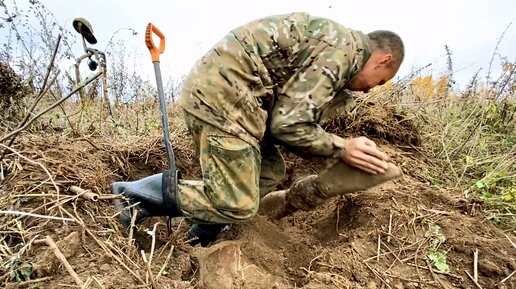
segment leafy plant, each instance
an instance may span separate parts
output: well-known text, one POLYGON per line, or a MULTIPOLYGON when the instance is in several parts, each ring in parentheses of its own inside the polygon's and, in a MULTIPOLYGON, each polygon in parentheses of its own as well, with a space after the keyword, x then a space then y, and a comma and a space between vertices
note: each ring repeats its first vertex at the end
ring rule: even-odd
POLYGON ((448 265, 446 261, 447 257, 445 253, 442 251, 436 250, 438 251, 430 251, 427 256, 432 262, 433 264, 439 271, 444 272, 449 272, 450 270, 448 265))
POLYGON ((428 225, 429 229, 426 234, 430 241, 430 247, 429 251, 427 255, 428 259, 432 261, 433 265, 441 272, 449 272, 450 269, 446 261, 447 257, 446 252, 440 249, 441 244, 445 242, 446 239, 439 226, 430 220, 424 220, 428 225))

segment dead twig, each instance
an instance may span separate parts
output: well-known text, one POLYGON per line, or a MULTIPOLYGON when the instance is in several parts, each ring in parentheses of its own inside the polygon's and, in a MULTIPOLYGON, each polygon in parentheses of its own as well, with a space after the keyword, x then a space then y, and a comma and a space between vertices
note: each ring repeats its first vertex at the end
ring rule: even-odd
POLYGON ((478 282, 478 249, 476 249, 474 253, 473 269, 473 273, 474 281, 477 282, 478 282))
POLYGON ((387 243, 390 243, 392 231, 392 219, 393 215, 392 212, 390 212, 389 221, 388 234, 387 239, 387 243))
POLYGON ((153 289, 157 289, 158 288, 151 271, 150 264, 147 259, 145 254, 144 250, 141 250, 141 253, 143 260, 146 265, 147 272, 153 289))
POLYGON ((501 284, 505 282, 511 278, 515 273, 516 275, 516 270, 514 271, 505 278, 501 280, 501 281, 496 284, 497 285, 501 284))
POLYGON ((129 209, 131 213, 132 212, 131 216, 131 220, 129 230, 128 241, 129 246, 130 250, 134 241, 134 237, 133 237, 135 225, 136 219, 138 212, 137 213, 137 208, 132 208, 134 209, 129 209))
MULTIPOLYGON (((394 260, 389 267, 386 272, 389 272, 394 265, 397 261, 401 263, 401 264, 405 264, 404 263, 399 257, 401 253, 401 251, 397 253, 399 254, 393 254, 395 258, 394 260)), ((383 243, 383 246, 387 248, 390 252, 394 252, 393 251, 387 244, 383 243)))
MULTIPOLYGON (((79 223, 83 229, 89 236, 95 240, 95 241, 104 251, 106 253, 113 258, 132 275, 140 282, 143 284, 146 284, 140 276, 128 267, 126 263, 121 260, 120 257, 116 256, 110 249, 105 246, 107 245, 102 242, 86 227, 84 223, 79 223)), ((63 210, 68 216, 73 217, 67 210, 63 210)), ((130 262, 134 264, 134 262, 127 257, 126 257, 130 262)), ((139 269, 137 265, 136 267, 139 269)))
POLYGON ((512 22, 510 22, 500 36, 498 40, 494 50, 492 54, 491 59, 489 63, 488 70, 487 69, 486 83, 489 83, 490 81, 490 77, 492 65, 494 61, 494 59, 497 54, 500 44, 506 33, 509 29, 512 24, 512 22))
POLYGON ((166 269, 172 255, 175 247, 173 246, 175 245, 171 245, 170 251, 169 252, 165 260, 165 261, 161 267, 161 268, 156 276, 156 281, 160 279, 158 278, 161 277, 161 276, 166 269))
MULTIPOLYGON (((121 256, 126 259, 128 263, 129 263, 139 270, 141 269, 140 266, 133 261, 132 258, 130 258, 128 254, 124 253, 121 249, 108 242, 109 243, 106 243, 109 248, 110 249, 116 252, 120 256, 121 256)), ((141 282, 144 283, 146 282, 141 282)), ((111 254, 113 254, 112 252, 111 254)))
POLYGON ((90 288, 91 283, 93 282, 91 277, 90 277, 83 283, 83 287, 82 285, 81 289, 86 289, 90 288))
POLYGON ((472 281, 476 286, 479 289, 483 289, 481 285, 476 281, 475 281, 473 276, 471 276, 471 274, 466 270, 464 270, 464 271, 467 275, 472 281))
POLYGON ((92 278, 97 284, 101 289, 105 289, 105 288, 99 280, 94 276, 92 276, 92 278))
POLYGON ((515 249, 516 249, 516 245, 510 238, 510 237, 505 234, 504 235, 514 248, 515 249))
MULTIPOLYGON (((385 256, 396 253, 401 252, 405 250, 407 250, 423 241, 424 241, 428 240, 426 238, 417 241, 405 247, 398 248, 397 250, 389 251, 390 252, 381 253, 379 256, 385 256)), ((367 262, 376 258, 377 256, 378 255, 375 255, 373 256, 363 260, 363 262, 367 262)), ((407 260, 399 260, 403 263, 407 260)), ((409 259, 408 257, 407 259, 409 259)))
POLYGON ((428 209, 422 206, 421 205, 421 209, 423 209, 423 210, 431 213, 443 215, 447 216, 451 215, 451 213, 446 211, 437 210, 433 209, 428 209))
POLYGON ((51 277, 42 277, 44 278, 39 278, 31 280, 21 282, 13 283, 7 283, 6 286, 8 288, 22 288, 32 284, 45 282, 51 279, 51 277))
POLYGON ((152 240, 151 245, 151 249, 149 257, 149 264, 153 263, 152 262, 153 257, 155 248, 156 235, 156 231, 157 229, 158 223, 155 223, 153 227, 153 229, 151 233, 152 240))
POLYGON ((380 253, 381 243, 381 239, 380 234, 378 234, 377 249, 376 262, 379 263, 380 253))
MULTIPOLYGON (((49 178, 50 181, 55 189, 57 195, 56 202, 59 202, 60 196, 60 192, 59 188, 56 183, 55 184, 54 178, 47 168, 40 163, 36 161, 34 161, 24 156, 20 153, 12 148, 4 145, 0 143, 0 147, 3 147, 7 150, 9 150, 19 157, 30 163, 34 164, 42 168, 42 169, 46 174, 49 178)), ((61 206, 58 207, 59 209, 62 216, 62 208, 61 206)), ((46 210, 47 207, 46 201, 45 199, 45 204, 43 205, 46 210)))
POLYGON ((132 270, 117 256, 100 241, 89 229, 84 226, 85 231, 91 236, 108 255, 112 257, 123 267, 132 275, 139 281, 143 284, 145 284, 145 283, 141 277, 132 270))
POLYGON ((6 214, 15 215, 28 216, 45 219, 57 220, 62 221, 70 221, 74 222, 77 220, 70 218, 55 217, 51 216, 43 215, 30 213, 18 211, 6 211, 0 210, 0 214, 6 214))
POLYGON ((32 118, 29 120, 22 126, 10 133, 6 135, 0 139, 0 142, 3 142, 8 139, 12 137, 17 135, 19 133, 24 130, 37 119, 43 115, 56 107, 66 100, 74 94, 80 89, 99 77, 102 73, 98 72, 90 78, 87 78, 84 83, 82 83, 77 86, 70 92, 65 96, 62 97, 62 98, 45 109, 41 111, 32 118))
POLYGON ((83 286, 83 282, 82 281, 74 270, 69 263, 66 258, 63 254, 59 249, 56 244, 50 236, 46 236, 45 240, 47 245, 50 247, 55 255, 61 262, 70 275, 74 280, 78 286, 83 286))
POLYGON ((370 266, 367 262, 363 261, 362 263, 366 265, 382 282, 383 283, 389 288, 392 289, 392 288, 389 284, 389 283, 385 281, 375 269, 370 266))
MULTIPOLYGON (((60 195, 59 194, 59 188, 55 183, 53 179, 53 177, 50 173, 47 168, 40 163, 32 160, 22 155, 22 154, 10 147, 2 144, 0 142, 0 147, 2 147, 10 151, 19 157, 30 163, 34 164, 42 168, 42 169, 49 177, 49 178, 53 185, 56 190, 56 194, 60 195)), ((59 195, 58 198, 59 200, 59 195)))

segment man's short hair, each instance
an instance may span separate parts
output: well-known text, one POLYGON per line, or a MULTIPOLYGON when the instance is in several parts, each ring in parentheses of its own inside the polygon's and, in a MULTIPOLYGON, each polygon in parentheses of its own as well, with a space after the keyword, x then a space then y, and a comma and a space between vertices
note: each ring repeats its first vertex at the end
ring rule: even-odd
POLYGON ((402 40, 399 35, 391 31, 385 30, 377 30, 372 32, 368 33, 368 35, 371 41, 373 51, 378 50, 383 51, 381 52, 389 53, 393 54, 394 58, 394 63, 401 64, 404 58, 404 45, 402 40))

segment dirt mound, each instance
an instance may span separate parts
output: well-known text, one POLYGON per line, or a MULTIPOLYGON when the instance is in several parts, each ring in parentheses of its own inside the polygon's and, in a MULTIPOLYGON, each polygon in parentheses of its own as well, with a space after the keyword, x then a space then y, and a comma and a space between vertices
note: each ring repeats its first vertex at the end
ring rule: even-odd
MULTIPOLYGON (((49 173, 44 168, 51 168, 53 182, 62 187, 73 185, 86 187, 100 194, 105 193, 108 185, 115 179, 134 180, 150 174, 160 172, 167 167, 162 137, 159 133, 148 136, 127 136, 115 139, 108 143, 103 140, 96 140, 92 138, 70 138, 54 135, 22 137, 18 138, 14 151, 8 150, 11 160, 19 158, 27 163, 25 168, 17 166, 15 162, 8 162, 4 169, 5 183, 10 190, 18 192, 26 189, 30 180, 50 178, 49 173), (9 181, 10 177, 22 180, 21 182, 9 181)), ((175 150, 178 154, 176 164, 188 176, 198 176, 200 169, 191 150, 192 142, 188 140, 183 140, 181 145, 175 144, 175 150)), ((53 187, 51 182, 45 182, 43 186, 53 187)), ((177 138, 183 138, 179 134, 177 138)))
MULTIPOLYGON (((43 242, 47 236, 55 240, 57 246, 84 284, 90 281, 92 288, 129 288, 136 280, 141 284, 145 283, 146 267, 139 252, 120 230, 108 185, 115 180, 136 179, 162 170, 167 166, 160 134, 150 136, 121 138, 108 143, 99 140, 82 138, 73 139, 54 135, 20 137, 1 164, 0 187, 0 201, 2 213, 0 217, 0 231, 1 249, 6 253, 2 258, 2 267, 0 271, 0 284, 17 287, 17 283, 41 279, 46 288, 62 288, 61 284, 74 284, 73 278, 63 269, 63 264, 43 242), (87 199, 70 190, 70 186, 78 186, 98 196, 97 202, 87 199), (98 282, 105 287, 95 287, 98 282)), ((163 283, 177 284, 178 288, 189 288, 188 282, 181 281, 183 274, 189 278, 192 268, 189 255, 179 249, 183 241, 177 241, 170 254, 164 250, 170 250, 171 244, 164 245, 154 259, 153 272, 165 271, 161 277, 163 283), (176 265, 173 270, 168 270, 168 263, 173 258, 176 265)), ((188 177, 197 172, 196 165, 191 164, 190 153, 184 153, 182 146, 177 145, 178 158, 177 163, 188 177)), ((159 227, 156 243, 163 245, 160 241, 166 239, 166 226, 159 227)), ((184 233, 183 229, 177 231, 174 240, 184 233)))
POLYGON ((402 113, 396 111, 395 107, 383 103, 359 102, 352 112, 347 114, 343 114, 324 125, 325 129, 330 132, 343 136, 355 135, 356 136, 365 136, 395 145, 402 146, 419 146, 421 142, 421 137, 413 124, 407 116, 402 113))
POLYGON ((468 216, 467 202, 451 192, 414 182, 408 177, 397 183, 333 200, 315 212, 299 212, 280 221, 272 221, 260 216, 249 223, 233 229, 234 234, 226 238, 242 241, 242 257, 250 260, 263 272, 272 276, 269 280, 280 277, 285 284, 277 288, 428 288, 436 287, 453 288, 471 288, 472 283, 465 271, 473 275, 474 252, 478 249, 478 282, 483 288, 516 288, 516 279, 509 280, 496 287, 496 284, 516 270, 516 250, 500 230, 476 216, 468 216), (438 272, 429 257, 434 252, 445 252, 446 262, 450 269, 448 273, 438 272))
MULTIPOLYGON (((508 278, 516 269, 515 232, 503 232, 484 219, 480 202, 463 199, 460 191, 430 185, 408 173, 401 179, 367 191, 333 199, 314 212, 300 212, 278 221, 259 216, 244 224, 233 225, 212 248, 193 248, 185 243, 184 235, 189 223, 177 218, 172 224, 172 235, 167 233, 166 219, 152 218, 139 227, 148 237, 148 249, 144 254, 121 232, 108 188, 111 180, 136 179, 162 170, 167 166, 160 134, 138 137, 121 136, 117 139, 83 138, 71 139, 53 135, 20 137, 10 154, 1 163, 0 209, 35 214, 31 216, 0 214, 1 263, 0 284, 7 288, 15 288, 23 281, 28 286, 39 285, 43 288, 59 288, 76 285, 85 288, 134 288, 138 287, 169 288, 278 288, 320 289, 325 288, 474 288, 473 283, 465 271, 473 275, 474 253, 478 250, 478 284, 484 288, 516 288, 516 278, 508 278), (99 201, 86 200, 67 190, 72 184, 99 194, 99 201), (69 266, 43 241, 48 237, 53 240, 69 266), (68 266, 77 274, 77 279, 67 270, 68 266)), ((345 123, 354 129, 374 128, 375 135, 385 137, 390 134, 396 144, 414 144, 402 138, 418 135, 408 127, 401 129, 403 121, 394 122, 385 115, 367 119, 368 126, 357 122, 345 123)), ((199 169, 190 138, 182 131, 173 136, 178 164, 187 178, 199 177, 199 169)), ((288 155, 287 160, 289 176, 283 185, 287 187, 293 178, 313 173, 315 167, 288 155)), ((397 164, 411 163, 403 167, 407 173, 413 167, 424 166, 424 162, 391 146, 383 145, 397 164)))

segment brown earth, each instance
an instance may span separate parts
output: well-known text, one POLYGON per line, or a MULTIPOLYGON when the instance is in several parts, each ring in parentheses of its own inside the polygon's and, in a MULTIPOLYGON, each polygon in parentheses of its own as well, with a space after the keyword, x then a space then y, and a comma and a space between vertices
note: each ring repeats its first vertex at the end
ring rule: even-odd
MULTIPOLYGON (((340 118, 327 126, 328 130, 348 135, 367 135, 376 140, 405 171, 402 178, 373 189, 333 199, 315 211, 298 213, 280 220, 271 220, 264 216, 258 216, 249 222, 232 226, 217 243, 208 248, 191 247, 185 243, 186 220, 176 219, 171 223, 172 233, 168 233, 165 219, 153 218, 142 224, 141 229, 156 230, 154 251, 151 237, 147 237, 145 258, 151 263, 147 268, 140 250, 121 232, 111 200, 108 188, 113 180, 136 179, 162 170, 166 166, 160 134, 107 140, 99 137, 73 139, 51 135, 29 135, 21 137, 13 148, 19 155, 11 153, 1 164, 0 210, 14 210, 76 220, 71 222, 0 214, 0 249, 1 254, 0 283, 5 288, 80 288, 60 261, 47 246, 37 241, 50 236, 83 283, 82 288, 152 288, 192 288, 222 289, 227 288, 301 288, 305 289, 342 288, 477 288, 465 271, 473 276, 474 252, 478 250, 478 283, 481 288, 516 288, 516 276, 499 283, 516 270, 515 231, 502 231, 484 217, 481 201, 463 198, 461 190, 429 184, 425 177, 427 159, 418 147, 421 141, 413 127, 393 112, 373 105, 369 113, 354 118, 340 118), (443 252, 451 272, 440 273, 427 257, 431 251, 443 252), (67 190, 72 184, 99 194, 101 198, 96 203, 79 197, 67 190), (38 283, 22 283, 39 278, 44 278, 38 283)), ((186 178, 199 178, 199 168, 189 139, 183 130, 173 135, 178 165, 186 178)), ((315 165, 286 153, 289 176, 280 187, 285 188, 296 178, 317 171, 315 165)))

